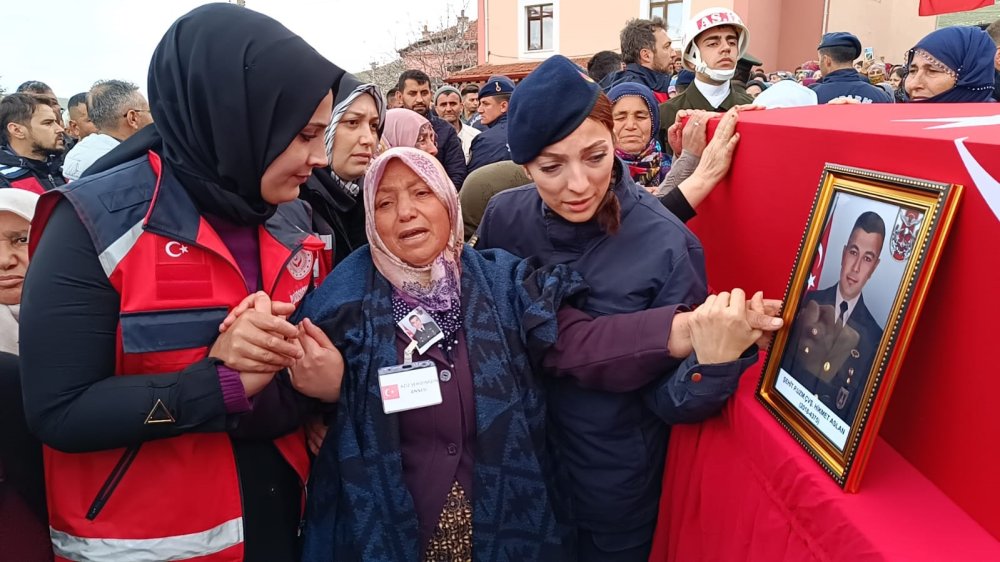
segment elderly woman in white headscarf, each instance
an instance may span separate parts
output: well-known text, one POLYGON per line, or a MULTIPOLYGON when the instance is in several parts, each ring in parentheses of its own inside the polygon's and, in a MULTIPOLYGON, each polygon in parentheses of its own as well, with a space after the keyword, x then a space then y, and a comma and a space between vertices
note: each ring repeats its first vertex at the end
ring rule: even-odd
POLYGON ((18 328, 21 293, 28 262, 28 232, 38 195, 24 190, 16 189, 2 189, 0 193, 0 352, 18 354, 18 328))
POLYGON ((28 231, 39 195, 20 189, 0 189, 0 520, 5 532, 0 533, 0 551, 9 560, 39 560, 51 558, 51 548, 47 539, 45 503, 40 443, 28 432, 22 403, 18 355, 19 313, 22 287, 28 262, 28 231))

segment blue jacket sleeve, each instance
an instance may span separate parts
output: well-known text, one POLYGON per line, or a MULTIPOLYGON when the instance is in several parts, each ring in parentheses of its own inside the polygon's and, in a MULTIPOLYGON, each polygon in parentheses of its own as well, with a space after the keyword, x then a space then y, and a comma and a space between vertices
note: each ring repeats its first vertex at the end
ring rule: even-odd
POLYGON ((752 346, 734 361, 720 364, 706 365, 699 364, 694 353, 685 359, 672 375, 647 389, 643 396, 645 404, 655 413, 668 424, 696 423, 716 415, 737 388, 741 374, 758 361, 758 347, 752 346))

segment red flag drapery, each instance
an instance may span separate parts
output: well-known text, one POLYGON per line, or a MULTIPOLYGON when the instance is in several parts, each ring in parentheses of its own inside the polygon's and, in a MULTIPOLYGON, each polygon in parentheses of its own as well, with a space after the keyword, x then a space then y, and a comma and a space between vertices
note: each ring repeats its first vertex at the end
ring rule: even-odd
POLYGON ((993 5, 995 0, 920 0, 918 14, 921 16, 926 16, 944 14, 972 10, 993 5))

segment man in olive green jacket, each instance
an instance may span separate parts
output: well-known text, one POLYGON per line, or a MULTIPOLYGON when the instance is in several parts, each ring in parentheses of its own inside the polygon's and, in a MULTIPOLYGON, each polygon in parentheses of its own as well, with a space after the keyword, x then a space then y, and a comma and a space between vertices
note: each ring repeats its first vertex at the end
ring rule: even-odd
POLYGON ((685 66, 695 73, 695 80, 683 93, 660 105, 660 139, 665 152, 671 151, 666 141, 668 128, 675 122, 678 111, 686 109, 696 109, 719 112, 724 112, 736 105, 753 103, 753 99, 748 94, 733 89, 730 81, 734 77, 737 63, 746 53, 749 37, 748 30, 736 12, 723 8, 710 8, 695 15, 685 26, 682 47, 682 55, 685 66))

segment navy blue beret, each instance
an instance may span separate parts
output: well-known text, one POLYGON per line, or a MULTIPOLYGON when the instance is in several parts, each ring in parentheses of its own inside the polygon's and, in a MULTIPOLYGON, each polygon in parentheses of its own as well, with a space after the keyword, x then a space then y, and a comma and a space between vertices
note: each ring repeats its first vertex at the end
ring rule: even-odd
POLYGON ((861 54, 862 48, 860 40, 853 34, 846 32, 831 32, 823 35, 822 40, 817 49, 821 49, 837 47, 846 47, 853 48, 855 53, 853 58, 857 58, 861 54))
POLYGON ((554 54, 520 82, 510 101, 507 130, 508 144, 512 160, 519 164, 525 164, 535 159, 545 147, 563 140, 579 127, 590 114, 602 90, 582 69, 564 56, 554 54))
POLYGON ((695 73, 689 70, 685 69, 679 72, 677 75, 676 86, 688 85, 692 83, 695 77, 695 73))
POLYGON ((513 94, 515 87, 515 83, 508 77, 501 75, 495 75, 490 77, 487 81, 481 88, 478 95, 480 99, 487 97, 504 94, 513 94))

